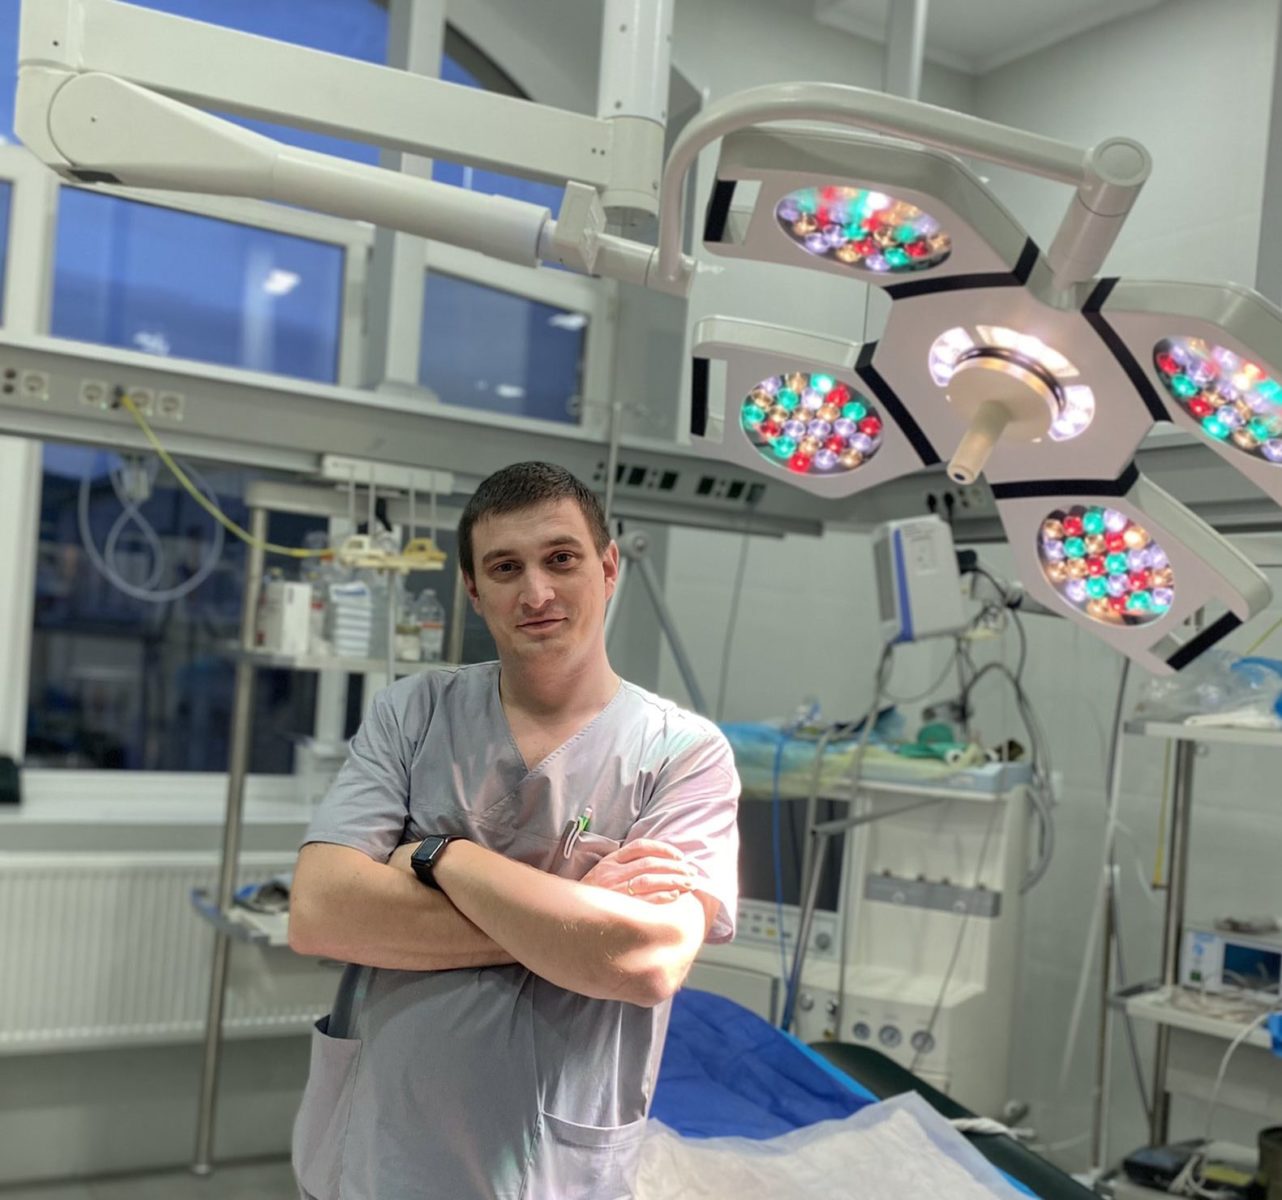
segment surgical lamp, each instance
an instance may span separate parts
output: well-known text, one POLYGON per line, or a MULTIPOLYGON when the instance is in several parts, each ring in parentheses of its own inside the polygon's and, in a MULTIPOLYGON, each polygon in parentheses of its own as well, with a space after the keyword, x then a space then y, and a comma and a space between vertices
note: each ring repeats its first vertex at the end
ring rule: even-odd
POLYGON ((665 165, 660 160, 664 112, 653 81, 666 76, 671 4, 609 0, 629 20, 606 22, 604 97, 621 77, 620 121, 586 118, 495 97, 464 97, 449 85, 102 0, 28 0, 23 4, 16 131, 35 154, 69 180, 259 197, 384 225, 527 265, 547 261, 682 296, 692 289, 698 264, 680 251, 686 176, 704 147, 721 144, 702 240, 710 254, 825 272, 882 289, 893 303, 883 337, 869 344, 714 315, 694 328, 691 433, 703 450, 824 498, 840 498, 942 462, 960 485, 986 474, 1028 591, 1156 673, 1178 669, 1264 607, 1271 594, 1261 573, 1208 526, 1138 473, 1133 457, 1155 422, 1172 422, 1202 440, 1276 500, 1282 500, 1282 313, 1254 292, 1229 285, 1127 282, 1097 275, 1151 169, 1147 151, 1132 140, 1110 137, 1090 150, 894 96, 833 84, 781 84, 752 89, 710 104, 677 138, 665 165), (281 145, 199 108, 267 115, 281 120, 425 154, 468 159, 456 119, 475 105, 479 162, 538 174, 533 147, 543 144, 567 190, 560 213, 281 145), (1045 253, 957 155, 995 162, 1075 188, 1059 230, 1045 253), (660 219, 657 248, 607 232, 612 213, 654 209, 660 219), (212 54, 254 66, 239 82, 212 68, 212 54), (271 56, 288 65, 289 87, 271 88, 271 56), (334 103, 342 95, 361 95, 361 121, 334 103), (1186 620, 1211 604, 1218 612, 1196 633, 1186 620), (636 43, 609 42, 625 29, 636 43))
POLYGON ((1282 371, 1267 365, 1268 352, 1282 362, 1282 315, 1258 295, 1232 286, 1132 283, 1078 278, 1081 258, 1042 256, 1025 231, 960 161, 934 150, 869 137, 751 129, 725 136, 703 236, 711 253, 839 274, 882 289, 893 303, 883 336, 867 344, 718 316, 699 321, 694 334, 692 433, 703 450, 826 497, 844 497, 949 458, 947 474, 963 486, 985 473, 1028 592, 1156 673, 1178 669, 1268 603, 1269 586, 1248 559, 1136 469, 1133 456, 1156 421, 1171 421, 1195 433, 1277 500, 1282 491, 1282 371), (1197 634, 1179 627, 1207 605, 1220 615, 1197 634))

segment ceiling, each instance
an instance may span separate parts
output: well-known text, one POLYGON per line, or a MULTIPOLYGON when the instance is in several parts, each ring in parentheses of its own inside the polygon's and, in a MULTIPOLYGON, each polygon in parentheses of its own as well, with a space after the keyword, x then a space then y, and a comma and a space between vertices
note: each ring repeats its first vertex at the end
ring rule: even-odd
MULTIPOLYGON (((1155 7, 1165 0, 935 0, 927 5, 926 60, 973 75, 982 75, 1025 56, 1102 25, 1155 7)), ((890 0, 815 0, 815 19, 822 24, 878 42, 884 42, 890 0)))

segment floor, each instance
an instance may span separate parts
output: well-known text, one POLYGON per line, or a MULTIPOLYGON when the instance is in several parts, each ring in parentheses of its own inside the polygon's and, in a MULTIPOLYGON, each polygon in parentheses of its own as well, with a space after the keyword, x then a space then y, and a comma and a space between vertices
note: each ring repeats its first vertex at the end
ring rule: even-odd
POLYGON ((209 1177, 199 1178, 185 1170, 116 1177, 72 1183, 0 1187, 0 1200, 298 1200, 298 1191, 287 1159, 220 1166, 209 1177))

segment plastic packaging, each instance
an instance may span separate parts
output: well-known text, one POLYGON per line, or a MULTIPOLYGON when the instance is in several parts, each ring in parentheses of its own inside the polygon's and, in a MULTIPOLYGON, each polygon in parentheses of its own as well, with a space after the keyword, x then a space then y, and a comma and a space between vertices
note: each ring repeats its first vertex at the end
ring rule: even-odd
POLYGON ((1282 724, 1282 661, 1257 657, 1241 658, 1223 649, 1210 649, 1176 675, 1149 679, 1136 707, 1136 713, 1149 718, 1210 723, 1274 727, 1282 724))
POLYGON ((330 583, 328 590, 328 640, 339 657, 366 658, 371 656, 372 628, 373 623, 371 594, 368 583, 362 579, 330 583))

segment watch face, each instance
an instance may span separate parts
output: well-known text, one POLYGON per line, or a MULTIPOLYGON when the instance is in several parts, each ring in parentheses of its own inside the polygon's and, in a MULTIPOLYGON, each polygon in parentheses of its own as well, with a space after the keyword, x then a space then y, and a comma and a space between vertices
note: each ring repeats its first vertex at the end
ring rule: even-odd
POLYGON ((439 885, 433 877, 433 866, 442 848, 451 839, 438 835, 431 835, 424 838, 411 857, 411 865, 419 880, 429 887, 440 890, 439 885))
POLYGON ((422 840, 421 844, 412 856, 414 862, 425 865, 432 863, 443 844, 448 840, 445 836, 431 835, 422 840))

